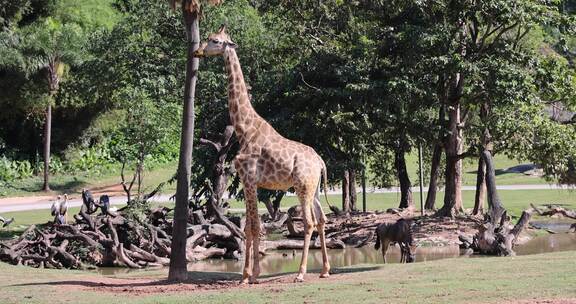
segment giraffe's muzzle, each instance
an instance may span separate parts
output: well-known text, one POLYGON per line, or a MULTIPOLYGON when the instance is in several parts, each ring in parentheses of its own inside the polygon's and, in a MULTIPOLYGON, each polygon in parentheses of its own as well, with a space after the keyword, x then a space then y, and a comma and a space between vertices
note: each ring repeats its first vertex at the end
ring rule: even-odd
POLYGON ((193 52, 193 56, 196 58, 200 58, 204 57, 204 50, 208 44, 205 42, 200 45, 200 46, 197 50, 193 52))

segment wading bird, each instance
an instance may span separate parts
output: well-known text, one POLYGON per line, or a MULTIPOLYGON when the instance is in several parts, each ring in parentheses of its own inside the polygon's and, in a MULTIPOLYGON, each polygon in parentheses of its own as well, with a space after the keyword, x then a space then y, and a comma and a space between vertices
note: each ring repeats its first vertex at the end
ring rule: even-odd
POLYGON ((58 223, 58 218, 60 211, 61 200, 61 196, 59 194, 56 199, 52 204, 51 209, 51 215, 54 216, 54 223, 58 223))
POLYGON ((64 194, 64 200, 60 205, 59 214, 63 217, 64 221, 64 224, 67 224, 67 219, 68 205, 67 200, 68 202, 68 198, 67 194, 64 194))

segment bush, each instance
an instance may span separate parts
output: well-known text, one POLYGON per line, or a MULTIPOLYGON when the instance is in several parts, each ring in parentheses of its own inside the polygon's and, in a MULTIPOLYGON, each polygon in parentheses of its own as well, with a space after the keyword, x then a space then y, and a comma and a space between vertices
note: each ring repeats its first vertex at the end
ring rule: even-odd
POLYGON ((32 164, 27 160, 17 161, 19 160, 10 160, 5 155, 0 158, 0 181, 5 182, 10 182, 15 180, 33 176, 34 172, 32 164))
POLYGON ((66 172, 90 171, 96 173, 100 173, 101 170, 109 168, 112 164, 113 160, 108 149, 104 147, 97 147, 83 148, 73 147, 66 152, 66 172))

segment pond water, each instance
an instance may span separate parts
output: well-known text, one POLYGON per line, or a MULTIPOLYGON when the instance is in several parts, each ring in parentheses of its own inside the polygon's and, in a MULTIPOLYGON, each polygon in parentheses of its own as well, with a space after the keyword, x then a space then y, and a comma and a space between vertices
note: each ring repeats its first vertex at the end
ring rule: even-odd
MULTIPOLYGON (((516 246, 515 250, 518 255, 525 255, 559 251, 576 250, 576 233, 559 233, 540 236, 535 238, 524 244, 516 246)), ((335 268, 363 264, 383 264, 383 259, 380 250, 375 250, 372 245, 359 248, 332 249, 328 251, 331 267, 335 268)), ((301 255, 301 250, 279 250, 271 252, 260 259, 261 275, 270 274, 296 272, 299 266, 301 255)), ((483 257, 476 255, 466 255, 456 246, 432 246, 428 247, 418 247, 416 254, 416 262, 424 262, 448 258, 483 257)), ((242 272, 243 261, 219 259, 211 259, 188 264, 189 271, 215 272, 242 272)), ((322 258, 320 250, 309 250, 308 270, 318 270, 322 268, 322 258)), ((396 246, 391 246, 387 254, 387 263, 398 263, 400 259, 400 249, 396 246)), ((104 275, 110 275, 134 271, 126 268, 101 268, 97 271, 104 275)), ((540 223, 553 231, 560 231, 565 223, 540 223)), ((568 223, 566 231, 570 228, 568 223)))

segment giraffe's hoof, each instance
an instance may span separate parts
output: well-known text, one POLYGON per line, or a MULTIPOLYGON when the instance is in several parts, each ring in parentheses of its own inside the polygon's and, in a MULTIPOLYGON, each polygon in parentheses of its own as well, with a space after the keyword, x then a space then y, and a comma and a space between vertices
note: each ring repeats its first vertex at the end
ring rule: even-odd
POLYGON ((241 285, 245 285, 249 283, 249 279, 248 278, 244 278, 238 283, 241 285))
POLYGON ((250 279, 249 282, 249 284, 258 284, 260 283, 258 279, 250 279))
POLYGON ((320 274, 320 278, 328 278, 330 276, 329 272, 325 272, 327 273, 322 273, 320 274))
POLYGON ((299 275, 294 279, 294 283, 299 283, 304 282, 304 277, 303 275, 299 275))

